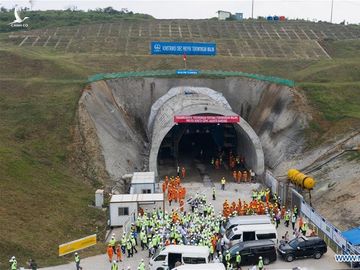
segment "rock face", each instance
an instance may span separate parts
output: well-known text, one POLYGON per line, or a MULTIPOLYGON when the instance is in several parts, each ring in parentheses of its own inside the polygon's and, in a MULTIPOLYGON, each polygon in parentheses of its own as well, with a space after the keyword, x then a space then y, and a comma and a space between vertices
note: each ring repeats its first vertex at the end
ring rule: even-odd
MULTIPOLYGON (((315 179, 316 185, 312 193, 312 203, 317 211, 341 230, 347 230, 351 228, 359 226, 360 214, 358 207, 360 200, 360 187, 359 183, 360 177, 360 158, 359 154, 360 138, 360 132, 356 131, 350 134, 345 134, 343 138, 338 139, 323 145, 319 148, 310 150, 299 155, 294 159, 282 162, 282 164, 275 169, 274 173, 279 176, 284 174, 289 168, 296 168, 315 179)), ((308 200, 308 195, 304 193, 305 198, 308 200)))
POLYGON ((91 120, 96 132, 101 150, 93 154, 102 156, 99 160, 104 160, 104 167, 112 180, 119 180, 122 175, 147 168, 152 131, 147 129, 152 105, 173 87, 206 87, 221 93, 228 102, 233 112, 239 115, 249 124, 259 137, 263 148, 266 166, 270 168, 276 168, 281 161, 290 158, 301 151, 304 140, 302 132, 306 124, 307 116, 299 108, 306 106, 300 102, 299 94, 291 88, 257 80, 237 77, 215 79, 189 79, 167 78, 135 78, 115 79, 91 83, 91 89, 84 92, 79 103, 79 119, 81 128, 81 122, 91 120))

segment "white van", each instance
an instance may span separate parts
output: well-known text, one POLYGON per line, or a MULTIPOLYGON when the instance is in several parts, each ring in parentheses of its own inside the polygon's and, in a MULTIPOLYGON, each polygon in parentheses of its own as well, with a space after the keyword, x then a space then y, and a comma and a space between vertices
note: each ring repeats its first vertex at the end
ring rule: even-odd
POLYGON ((227 231, 224 236, 225 246, 227 248, 229 248, 235 244, 241 242, 256 240, 268 240, 266 239, 273 240, 276 244, 278 240, 276 226, 272 224, 256 224, 254 225, 239 225, 227 231))
POLYGON ((175 268, 175 264, 178 262, 182 264, 209 264, 209 248, 202 246, 178 245, 169 245, 162 249, 158 249, 156 253, 151 257, 149 264, 149 270, 170 270, 175 268))
POLYGON ((189 265, 185 265, 179 266, 173 269, 174 270, 225 270, 225 267, 223 263, 208 263, 210 264, 205 264, 189 265))
POLYGON ((227 222, 226 222, 221 226, 220 233, 225 235, 226 231, 227 231, 238 225, 243 225, 262 224, 271 224, 271 220, 270 216, 264 215, 248 215, 244 216, 240 216, 230 217, 227 222))

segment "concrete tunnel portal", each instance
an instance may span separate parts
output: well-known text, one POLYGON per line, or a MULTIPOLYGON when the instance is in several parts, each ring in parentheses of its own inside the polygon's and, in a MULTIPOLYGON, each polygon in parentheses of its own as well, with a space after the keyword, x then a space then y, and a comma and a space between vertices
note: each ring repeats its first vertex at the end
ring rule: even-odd
POLYGON ((224 123, 219 124, 199 123, 181 123, 179 124, 174 122, 174 116, 179 115, 195 115, 206 116, 210 115, 223 116, 239 116, 233 112, 229 104, 222 94, 209 88, 201 87, 187 87, 173 87, 153 104, 149 118, 148 125, 148 130, 151 140, 151 146, 149 160, 149 169, 159 175, 159 165, 165 162, 172 162, 172 165, 188 163, 194 160, 201 160, 208 163, 218 152, 223 151, 227 153, 231 151, 235 154, 245 157, 245 168, 254 170, 257 175, 262 175, 265 167, 264 162, 264 155, 259 137, 248 123, 240 116, 240 121, 234 124, 224 123))

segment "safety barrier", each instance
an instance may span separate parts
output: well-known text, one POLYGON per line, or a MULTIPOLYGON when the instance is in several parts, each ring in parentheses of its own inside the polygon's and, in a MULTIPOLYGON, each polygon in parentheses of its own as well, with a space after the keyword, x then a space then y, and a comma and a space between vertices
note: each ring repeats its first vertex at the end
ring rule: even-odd
MULTIPOLYGON (((287 202, 287 207, 292 209, 296 205, 302 215, 308 219, 311 227, 315 230, 317 235, 322 238, 333 251, 337 254, 356 255, 360 255, 360 251, 359 247, 354 246, 349 243, 342 235, 341 230, 340 230, 330 222, 320 215, 315 209, 305 202, 304 197, 294 189, 290 187, 282 182, 277 180, 269 171, 266 171, 265 183, 271 190, 274 194, 275 192, 279 195, 284 193, 283 198, 284 198, 283 202, 287 202)), ((353 262, 349 262, 350 266, 353 267, 353 262)))
MULTIPOLYGON (((294 81, 278 77, 261 75, 259 74, 254 74, 236 71, 207 70, 201 70, 198 75, 189 75, 192 77, 212 76, 217 77, 244 77, 264 81, 270 82, 291 87, 296 86, 294 81)), ((105 73, 97 74, 93 75, 88 78, 88 83, 90 83, 101 80, 115 79, 119 78, 140 77, 180 77, 185 75, 177 75, 175 70, 153 70, 149 71, 135 71, 129 72, 109 73, 105 73)))

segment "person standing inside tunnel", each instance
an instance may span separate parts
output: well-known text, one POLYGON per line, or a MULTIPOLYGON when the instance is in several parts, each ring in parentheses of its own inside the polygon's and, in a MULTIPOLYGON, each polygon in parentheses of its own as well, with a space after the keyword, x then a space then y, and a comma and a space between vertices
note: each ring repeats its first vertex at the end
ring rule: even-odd
POLYGON ((225 190, 225 186, 226 182, 225 177, 222 177, 221 182, 221 189, 224 190, 225 190))
POLYGON ((215 161, 215 169, 220 169, 220 161, 221 160, 217 159, 215 161))
POLYGON ((245 169, 242 174, 242 176, 243 182, 247 182, 248 179, 247 178, 248 173, 247 172, 245 169))
POLYGON ((237 183, 240 183, 241 182, 242 174, 240 170, 237 172, 237 183))
POLYGON ((186 172, 186 171, 184 167, 182 167, 181 171, 182 175, 182 178, 185 178, 186 172))

